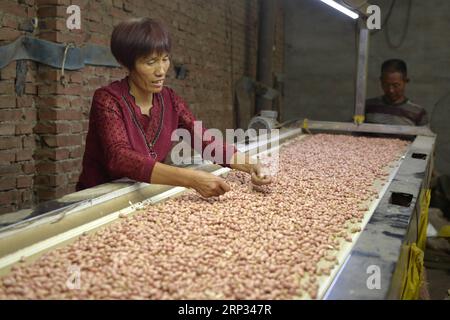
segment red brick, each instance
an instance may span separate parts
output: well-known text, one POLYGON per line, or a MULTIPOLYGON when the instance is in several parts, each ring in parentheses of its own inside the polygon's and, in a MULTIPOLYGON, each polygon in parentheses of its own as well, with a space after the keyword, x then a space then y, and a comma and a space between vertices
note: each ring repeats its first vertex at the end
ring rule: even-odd
POLYGON ((38 15, 42 20, 42 18, 53 17, 65 17, 66 15, 66 9, 68 9, 64 6, 56 6, 52 5, 54 6, 40 6, 38 9, 38 15))
POLYGON ((70 193, 72 188, 69 186, 58 186, 55 188, 41 188, 37 189, 37 193, 38 199, 42 201, 58 199, 67 194, 70 193))
POLYGON ((79 95, 83 94, 83 91, 84 87, 79 84, 75 83, 69 83, 65 86, 58 84, 57 89, 58 94, 67 95, 79 95))
POLYGON ((44 136, 43 139, 47 146, 52 147, 63 147, 80 145, 81 143, 81 136, 79 135, 52 135, 48 136, 44 136))
POLYGON ((31 174, 35 173, 36 169, 35 164, 32 162, 28 162, 30 163, 26 163, 21 166, 22 168, 23 173, 27 174, 31 174))
POLYGON ((45 40, 53 42, 57 42, 57 38, 58 32, 54 31, 41 31, 39 34, 39 38, 43 40, 45 40))
POLYGON ((111 68, 110 71, 111 77, 121 79, 119 78, 123 78, 126 74, 126 71, 121 68, 111 68))
POLYGON ((37 9, 34 5, 34 0, 21 0, 24 1, 28 5, 27 10, 27 16, 28 18, 32 18, 37 16, 37 9))
POLYGON ((9 164, 15 161, 15 153, 10 151, 1 151, 0 154, 0 165, 9 164))
POLYGON ((47 188, 43 189, 39 188, 38 190, 37 188, 36 194, 40 202, 49 200, 53 200, 57 197, 55 195, 56 189, 54 188, 47 188))
POLYGON ((6 165, 1 165, 0 168, 0 176, 12 175, 16 175, 21 171, 21 167, 20 164, 12 163, 14 164, 6 165))
POLYGON ((56 18, 56 19, 52 17, 53 18, 48 18, 44 19, 39 22, 40 30, 48 30, 65 31, 67 30, 66 21, 66 19, 60 18, 56 18))
POLYGON ((26 94, 37 95, 38 93, 38 88, 35 84, 31 83, 26 83, 25 86, 25 92, 26 94))
POLYGON ((0 40, 9 41, 13 41, 20 37, 22 33, 19 31, 15 29, 7 28, 3 28, 3 26, 0 30, 0 40))
POLYGON ((25 149, 29 148, 34 149, 36 145, 36 141, 34 136, 24 136, 22 139, 22 145, 24 149, 25 149))
POLYGON ((51 161, 43 161, 36 164, 36 171, 40 173, 41 174, 53 174, 57 173, 57 162, 51 161))
POLYGON ((34 107, 34 100, 33 96, 29 95, 22 95, 24 96, 17 97, 16 100, 16 106, 19 108, 25 108, 34 107))
POLYGON ((15 202, 19 199, 20 196, 19 191, 15 190, 9 190, 11 191, 1 192, 0 193, 0 203, 1 205, 14 203, 15 202))
POLYGON ((82 121, 83 128, 83 132, 87 132, 89 127, 89 121, 82 121))
POLYGON ((15 125, 13 124, 6 124, 2 123, 1 125, 0 123, 0 136, 10 135, 14 135, 15 131, 15 125))
POLYGON ((22 119, 29 123, 36 122, 37 118, 37 114, 36 110, 32 109, 27 109, 29 110, 25 110, 22 115, 22 119))
POLYGON ((15 188, 16 186, 16 178, 14 177, 1 177, 0 180, 0 191, 10 190, 15 188))
POLYGON ((66 175, 62 175, 60 174, 58 175, 44 175, 46 176, 41 175, 36 178, 36 184, 53 187, 65 185, 68 183, 68 179, 67 179, 66 175))
POLYGON ((75 122, 77 123, 72 123, 71 126, 71 132, 74 133, 80 133, 83 129, 82 123, 80 122, 75 122))
MULTIPOLYGON (((2 205, 0 208, 0 215, 7 213, 9 213, 16 212, 17 210, 15 205, 6 205, 8 206, 2 205)), ((0 194, 0 199, 1 197, 1 192, 0 194)))
POLYGON ((0 96, 0 109, 3 108, 15 108, 16 106, 16 99, 14 96, 10 96, 4 95, 6 96, 1 95, 3 96, 0 96))
POLYGON ((20 189, 23 188, 28 188, 32 186, 33 182, 33 177, 31 176, 20 176, 22 177, 18 177, 16 183, 16 187, 20 189))
POLYGON ((49 180, 50 175, 36 175, 35 178, 35 185, 38 186, 48 186, 50 185, 49 180))
POLYGON ((70 103, 72 109, 73 108, 81 108, 85 106, 87 104, 85 99, 81 97, 77 97, 77 98, 72 99, 70 103))
POLYGON ((83 156, 84 152, 84 148, 80 146, 78 147, 73 148, 70 152, 70 158, 81 158, 83 156))
POLYGON ((91 78, 88 80, 88 84, 91 88, 92 87, 98 88, 106 84, 107 82, 104 78, 98 77, 94 78, 91 78))
POLYGON ((52 122, 39 122, 34 128, 34 133, 41 134, 55 134, 57 133, 56 128, 56 124, 52 122))
MULTIPOLYGON (((40 6, 49 5, 55 5, 62 4, 62 0, 35 0, 36 4, 36 5, 40 6)), ((64 1, 67 2, 69 1, 64 1)), ((66 4, 68 3, 63 3, 66 4)))
POLYGON ((55 161, 45 161, 39 162, 36 166, 36 170, 41 174, 57 174, 62 172, 66 172, 79 171, 81 168, 81 159, 67 159, 69 160, 55 161))
POLYGON ((69 73, 70 82, 74 83, 78 83, 78 84, 82 83, 83 79, 83 75, 82 72, 77 72, 73 71, 69 73))
POLYGON ((63 96, 40 96, 38 99, 37 103, 40 107, 49 108, 54 107, 65 108, 70 106, 70 100, 67 98, 63 96))
POLYGON ((10 14, 14 16, 25 17, 27 17, 27 13, 26 6, 22 5, 21 5, 15 1, 5 1, 4 3, 3 1, 1 8, 2 8, 2 12, 10 14))
POLYGON ((59 148, 53 149, 47 148, 45 149, 39 149, 36 153, 36 155, 37 159, 42 160, 52 160, 56 161, 59 160, 63 160, 69 158, 69 150, 63 148, 59 148))
MULTIPOLYGON (((91 9, 92 3, 93 2, 89 2, 89 10, 87 10, 85 17, 89 20, 99 22, 101 21, 102 15, 100 15, 96 12, 91 9)), ((121 10, 116 9, 116 10, 121 11, 121 10)), ((111 8, 114 9, 116 8, 111 8)), ((108 16, 110 15, 109 13, 108 16)))
POLYGON ((42 32, 39 35, 40 38, 44 40, 60 43, 66 43, 73 42, 78 46, 82 45, 85 41, 85 36, 83 32, 84 31, 72 30, 69 34, 56 31, 42 32))
POLYGON ((13 122, 14 121, 20 121, 22 116, 22 111, 20 110, 0 110, 0 122, 9 121, 13 122))
POLYGON ((5 95, 15 95, 15 86, 14 81, 10 80, 3 80, 5 81, 0 81, 0 94, 5 95))
POLYGON ((81 167, 81 159, 71 159, 69 160, 61 161, 58 163, 59 165, 62 170, 61 172, 67 172, 76 171, 80 169, 81 167))
POLYGON ((33 129, 34 125, 26 123, 24 124, 17 124, 15 127, 15 134, 18 135, 29 134, 33 133, 33 129))
POLYGON ((69 178, 68 182, 70 183, 74 183, 76 184, 78 182, 79 178, 79 173, 77 173, 75 174, 69 175, 68 180, 69 178))
POLYGON ((33 150, 29 149, 25 149, 18 151, 16 154, 16 162, 30 160, 34 159, 33 158, 33 150))
POLYGON ((47 108, 43 109, 45 108, 39 110, 39 119, 42 120, 80 120, 84 118, 84 117, 81 111, 75 110, 71 110, 47 108))
POLYGON ((23 203, 22 204, 26 203, 30 203, 30 205, 31 205, 33 198, 33 190, 24 190, 22 191, 21 192, 21 199, 23 203))
POLYGON ((15 79, 16 75, 16 63, 15 61, 11 61, 7 66, 2 69, 0 69, 1 78, 2 80, 15 79))
POLYGON ((0 150, 18 148, 16 147, 20 147, 21 143, 21 138, 19 137, 0 137, 0 150))
POLYGON ((48 120, 60 120, 62 116, 62 113, 66 110, 61 109, 47 108, 39 108, 38 115, 39 120, 43 121, 48 120))
POLYGON ((89 22, 87 28, 90 32, 92 32, 101 34, 105 35, 110 33, 112 31, 111 28, 110 28, 102 23, 94 22, 89 22))
POLYGON ((30 83, 35 83, 37 80, 37 75, 35 70, 31 69, 31 65, 28 65, 28 71, 26 75, 25 82, 30 83))
POLYGON ((47 81, 53 82, 60 81, 61 75, 61 71, 62 70, 58 69, 43 68, 39 70, 38 74, 39 78, 45 82, 45 85, 48 85, 47 81))
POLYGON ((123 5, 123 0, 113 0, 112 2, 114 7, 118 7, 116 8, 122 9, 123 5))
POLYGON ((14 18, 11 16, 5 15, 3 18, 2 23, 2 27, 6 27, 14 29, 18 29, 18 26, 19 24, 16 18, 14 18))
POLYGON ((65 123, 45 122, 40 122, 35 126, 34 131, 35 133, 44 134, 53 134, 70 133, 71 131, 71 126, 69 123, 65 123))

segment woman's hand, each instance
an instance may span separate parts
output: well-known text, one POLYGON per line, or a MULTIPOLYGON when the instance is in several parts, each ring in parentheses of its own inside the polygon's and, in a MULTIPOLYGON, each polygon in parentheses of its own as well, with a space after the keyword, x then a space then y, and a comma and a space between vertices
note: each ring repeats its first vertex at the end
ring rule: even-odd
POLYGON ((243 154, 237 151, 233 156, 230 162, 230 167, 233 169, 249 173, 251 176, 251 182, 255 185, 266 185, 271 183, 271 179, 269 176, 263 175, 261 165, 259 161, 256 162, 251 160, 248 155, 243 154))
POLYGON ((190 187, 194 189, 201 195, 206 198, 211 197, 223 195, 226 192, 230 191, 230 187, 223 179, 208 172, 194 170, 192 173, 192 177, 191 180, 190 187))
POLYGON ((221 178, 207 172, 175 167, 158 162, 154 166, 150 181, 153 184, 161 184, 175 186, 180 186, 188 188, 192 188, 205 197, 219 196, 230 190, 230 186, 221 178))
POLYGON ((268 176, 262 174, 262 171, 260 163, 256 163, 258 164, 250 164, 249 172, 251 175, 251 181, 254 185, 258 185, 258 186, 262 185, 266 185, 271 183, 271 178, 268 176))

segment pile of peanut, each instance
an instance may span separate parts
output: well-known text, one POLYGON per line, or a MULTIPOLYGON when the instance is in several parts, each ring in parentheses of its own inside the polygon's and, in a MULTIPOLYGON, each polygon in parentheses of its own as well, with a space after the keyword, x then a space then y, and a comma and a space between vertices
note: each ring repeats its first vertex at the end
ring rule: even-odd
MULTIPOLYGON (((46 253, 30 264, 16 264, 9 274, 0 279, 0 299, 292 299, 300 297, 317 298, 320 276, 327 276, 336 264, 336 252, 355 230, 349 230, 350 223, 360 222, 368 208, 367 203, 378 196, 373 183, 377 180, 387 181, 387 166, 404 154, 408 143, 402 140, 318 134, 300 141, 294 140, 281 148, 279 155, 279 171, 273 178, 273 184, 262 187, 252 187, 248 174, 232 171, 226 179, 233 189, 219 198, 205 199, 192 191, 129 216, 94 233, 80 237, 73 243, 46 253)), ((263 161, 274 161, 276 154, 268 154, 263 161)))

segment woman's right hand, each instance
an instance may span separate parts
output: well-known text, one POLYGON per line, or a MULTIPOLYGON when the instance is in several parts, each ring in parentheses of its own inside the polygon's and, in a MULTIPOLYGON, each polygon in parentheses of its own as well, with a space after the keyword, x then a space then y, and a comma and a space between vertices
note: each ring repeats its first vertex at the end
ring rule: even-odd
POLYGON ((207 172, 194 170, 191 180, 190 187, 194 189, 201 195, 206 198, 211 197, 218 196, 222 195, 230 190, 230 186, 226 183, 224 179, 207 172))

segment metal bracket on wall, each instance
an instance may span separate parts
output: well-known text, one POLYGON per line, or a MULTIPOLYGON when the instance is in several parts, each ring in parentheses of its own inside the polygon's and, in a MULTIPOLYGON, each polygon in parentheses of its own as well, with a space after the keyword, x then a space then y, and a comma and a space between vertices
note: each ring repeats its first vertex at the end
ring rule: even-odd
POLYGON ((109 48, 103 46, 88 44, 80 48, 74 47, 66 49, 66 44, 60 44, 28 36, 22 36, 11 43, 0 47, 0 69, 8 65, 11 61, 20 60, 31 60, 37 62, 56 68, 61 68, 64 62, 64 68, 67 70, 78 70, 83 68, 87 65, 110 67, 118 67, 120 66, 112 55, 109 48), (67 54, 64 61, 64 56, 65 50, 67 54))

